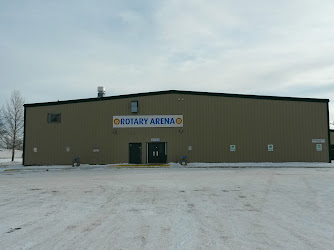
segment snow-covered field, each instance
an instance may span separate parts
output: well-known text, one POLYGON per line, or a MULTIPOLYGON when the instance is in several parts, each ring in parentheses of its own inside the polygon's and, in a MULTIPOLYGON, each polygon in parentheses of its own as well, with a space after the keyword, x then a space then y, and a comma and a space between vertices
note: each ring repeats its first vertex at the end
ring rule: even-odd
MULTIPOLYGON (((12 150, 8 149, 4 149, 0 148, 0 159, 2 159, 7 160, 11 158, 12 154, 12 150)), ((19 150, 15 150, 15 157, 20 158, 22 158, 22 155, 23 151, 19 150)))
POLYGON ((334 169, 330 163, 315 168, 185 168, 174 165, 170 168, 141 169, 119 168, 108 166, 84 166, 73 168, 67 166, 49 167, 12 167, 3 165, 0 174, 0 235, 1 249, 193 249, 334 249, 334 169))
POLYGON ((6 165, 21 165, 22 163, 22 155, 23 151, 17 150, 15 150, 15 155, 14 162, 11 162, 12 151, 8 149, 4 149, 0 148, 0 167, 6 165))

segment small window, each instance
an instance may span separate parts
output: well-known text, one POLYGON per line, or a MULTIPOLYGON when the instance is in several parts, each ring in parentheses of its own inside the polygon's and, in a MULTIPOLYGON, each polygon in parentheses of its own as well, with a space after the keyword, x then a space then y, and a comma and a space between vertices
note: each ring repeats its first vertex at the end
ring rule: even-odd
POLYGON ((60 123, 61 121, 61 113, 48 113, 48 123, 60 123))
POLYGON ((131 112, 133 113, 137 113, 138 111, 138 101, 131 101, 131 112))

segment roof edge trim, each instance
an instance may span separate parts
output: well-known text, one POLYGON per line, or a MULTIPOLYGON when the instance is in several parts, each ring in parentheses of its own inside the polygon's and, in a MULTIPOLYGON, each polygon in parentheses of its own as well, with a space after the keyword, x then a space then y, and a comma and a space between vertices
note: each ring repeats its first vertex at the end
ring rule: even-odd
POLYGON ((216 96, 224 97, 243 98, 255 99, 276 100, 296 101, 311 102, 319 102, 328 103, 329 99, 306 98, 296 97, 291 97, 269 96, 255 95, 239 94, 208 92, 186 91, 180 90, 163 90, 165 91, 148 92, 132 94, 119 95, 117 96, 100 97, 81 99, 69 100, 53 102, 35 103, 28 104, 24 104, 25 107, 44 106, 58 105, 76 103, 92 102, 99 101, 111 100, 115 99, 132 98, 146 96, 150 96, 168 94, 178 94, 193 95, 216 96))

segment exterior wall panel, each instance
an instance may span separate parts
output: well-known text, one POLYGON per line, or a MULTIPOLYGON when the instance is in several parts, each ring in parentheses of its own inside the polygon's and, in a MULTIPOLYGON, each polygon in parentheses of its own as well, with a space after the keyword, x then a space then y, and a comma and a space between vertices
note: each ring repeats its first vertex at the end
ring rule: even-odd
POLYGON ((328 142, 327 103, 302 101, 266 99, 204 95, 180 93, 169 93, 165 94, 142 96, 136 96, 96 101, 26 106, 25 157, 25 165, 44 164, 71 164, 73 157, 79 157, 82 163, 96 164, 125 163, 129 161, 129 143, 142 143, 143 163, 146 163, 146 143, 150 142, 152 138, 160 138, 160 142, 167 142, 167 162, 179 162, 180 156, 187 155, 190 162, 291 162, 295 161, 312 162, 328 162, 329 156, 328 142), (139 105, 137 115, 183 115, 184 121, 184 128, 113 128, 113 115, 132 115, 130 105, 135 99, 139 105), (47 113, 61 113, 62 121, 58 124, 47 123, 47 113), (312 143, 312 139, 326 139, 321 152, 316 151, 316 144, 312 143), (267 149, 268 144, 274 144, 274 151, 269 153, 267 149), (230 152, 230 145, 236 145, 236 152, 230 152), (70 152, 66 152, 66 147, 70 147, 70 152), (193 147, 191 151, 187 150, 189 146, 193 147), (33 148, 37 148, 37 152, 33 152, 33 148), (92 151, 99 148, 99 152, 92 151))

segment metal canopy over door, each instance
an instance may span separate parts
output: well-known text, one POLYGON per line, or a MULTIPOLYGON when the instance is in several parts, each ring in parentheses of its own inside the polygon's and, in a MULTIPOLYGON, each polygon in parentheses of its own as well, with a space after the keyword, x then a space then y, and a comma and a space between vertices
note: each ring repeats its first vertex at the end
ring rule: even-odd
POLYGON ((136 164, 141 164, 142 162, 142 144, 140 143, 129 143, 129 163, 136 164))
POLYGON ((148 143, 147 149, 148 159, 147 158, 148 163, 166 163, 167 159, 166 148, 166 143, 164 142, 150 142, 152 143, 148 143))

